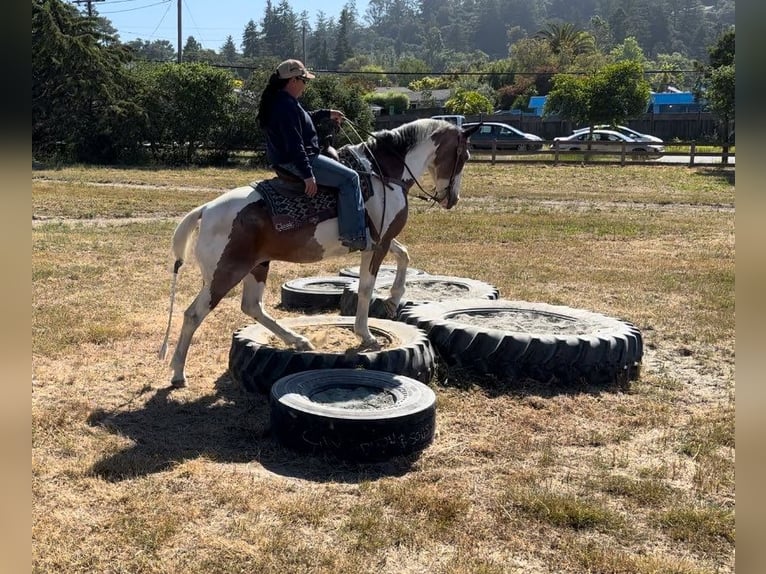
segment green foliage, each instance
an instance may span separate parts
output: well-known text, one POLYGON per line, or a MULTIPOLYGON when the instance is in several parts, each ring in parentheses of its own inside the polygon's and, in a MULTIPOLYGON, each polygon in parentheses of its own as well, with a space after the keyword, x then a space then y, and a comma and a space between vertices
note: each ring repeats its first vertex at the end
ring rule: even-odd
MULTIPOLYGON (((302 105, 305 109, 310 110, 329 108, 341 110, 354 124, 363 130, 369 131, 373 129, 374 118, 367 102, 363 96, 363 89, 351 79, 347 79, 331 75, 319 75, 316 79, 312 81, 302 98, 302 105)), ((349 138, 356 137, 343 128, 333 139, 333 145, 338 148, 349 142, 349 138)), ((333 132, 333 125, 329 121, 323 125, 316 125, 320 138, 333 132)), ((354 139, 353 143, 358 143, 358 140, 354 139)))
POLYGON ((611 50, 610 55, 613 61, 617 62, 626 61, 631 61, 636 62, 643 66, 646 60, 646 57, 643 50, 635 37, 626 37, 622 43, 617 45, 611 50))
POLYGON ((429 76, 416 80, 410 82, 407 87, 411 90, 420 92, 425 91, 429 91, 437 89, 446 89, 452 87, 453 81, 446 76, 432 77, 429 76))
POLYGON ((159 61, 172 61, 178 58, 176 50, 168 40, 159 40, 149 41, 138 38, 127 43, 126 46, 131 49, 134 58, 138 60, 159 61))
POLYGON ((643 70, 636 61, 624 61, 604 67, 592 76, 573 76, 559 75, 554 78, 554 88, 548 95, 544 111, 546 115, 558 114, 576 123, 595 124, 619 124, 630 118, 638 116, 645 111, 649 101, 649 84, 643 77, 643 70))
POLYGON ((710 65, 703 70, 703 82, 704 95, 712 112, 721 120, 722 130, 728 142, 730 135, 730 123, 735 120, 735 32, 731 30, 721 35, 714 46, 709 49, 710 65))
POLYGON ((476 91, 472 91, 458 88, 452 97, 445 102, 445 108, 450 113, 466 115, 473 115, 485 113, 490 114, 493 110, 493 101, 486 96, 476 91))
POLYGON ((727 65, 733 65, 735 61, 735 32, 733 28, 723 33, 709 50, 709 63, 711 68, 715 68, 727 65))
POLYGON ((163 160, 174 159, 191 163, 197 150, 202 144, 222 145, 232 125, 236 101, 233 89, 233 77, 227 72, 203 63, 184 63, 143 66, 136 69, 136 74, 143 86, 141 101, 147 117, 147 139, 156 153, 164 153, 163 160), (166 148, 170 144, 170 158, 166 148))
POLYGON ((669 86, 684 90, 691 90, 694 86, 694 77, 681 71, 693 69, 693 62, 688 58, 676 51, 671 54, 658 54, 655 60, 647 62, 646 67, 652 70, 658 70, 658 72, 652 74, 647 78, 653 90, 657 92, 665 92, 669 86))
POLYGON ((373 104, 381 106, 386 112, 393 106, 395 114, 403 114, 409 107, 409 97, 405 94, 398 92, 385 92, 383 93, 372 93, 364 95, 364 100, 369 104, 373 104))
POLYGON ((710 110, 722 119, 730 120, 734 120, 735 116, 735 64, 721 66, 712 70, 708 84, 707 100, 710 110))
POLYGON ((539 31, 535 34, 535 38, 540 39, 546 42, 557 59, 559 65, 562 69, 568 67, 578 56, 595 52, 596 42, 593 36, 571 23, 566 22, 562 24, 554 23, 548 23, 545 29, 539 31))
POLYGON ((100 31, 98 20, 84 17, 72 6, 60 0, 32 0, 32 133, 33 153, 39 156, 55 156, 61 159, 96 162, 113 161, 128 148, 135 152, 141 112, 130 99, 135 90, 123 66, 130 60, 129 51, 112 37, 100 31))

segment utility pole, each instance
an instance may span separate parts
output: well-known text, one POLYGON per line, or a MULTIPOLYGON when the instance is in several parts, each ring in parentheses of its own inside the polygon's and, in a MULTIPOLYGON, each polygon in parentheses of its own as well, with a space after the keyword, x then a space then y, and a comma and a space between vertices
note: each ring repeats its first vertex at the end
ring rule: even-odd
POLYGON ((177 55, 177 63, 181 64, 182 60, 182 0, 177 0, 177 40, 178 44, 177 55))
POLYGON ((87 9, 88 17, 92 17, 93 16, 92 9, 92 4, 95 2, 100 2, 105 0, 74 0, 76 4, 83 4, 83 3, 87 4, 87 9))

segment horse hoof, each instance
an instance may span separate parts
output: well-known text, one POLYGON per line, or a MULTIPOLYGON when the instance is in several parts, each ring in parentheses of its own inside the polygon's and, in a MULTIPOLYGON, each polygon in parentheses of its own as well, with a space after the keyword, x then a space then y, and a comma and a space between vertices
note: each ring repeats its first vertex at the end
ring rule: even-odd
POLYGON ((375 338, 370 340, 364 341, 360 344, 360 349, 369 350, 380 350, 382 347, 381 343, 375 338))
POLYGON ((184 379, 180 379, 172 380, 170 385, 174 388, 178 389, 187 387, 187 383, 185 377, 184 379))
POLYGON ((386 318, 392 320, 396 319, 399 305, 395 303, 390 299, 384 300, 384 306, 386 318))
POLYGON ((294 344, 294 348, 298 351, 302 352, 311 351, 315 350, 314 346, 307 340, 303 339, 298 341, 294 344))

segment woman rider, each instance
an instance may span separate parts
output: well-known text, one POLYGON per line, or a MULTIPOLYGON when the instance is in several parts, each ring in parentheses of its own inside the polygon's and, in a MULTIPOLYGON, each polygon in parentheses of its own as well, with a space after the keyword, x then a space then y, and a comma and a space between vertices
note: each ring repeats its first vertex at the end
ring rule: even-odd
POLYGON ((268 161, 273 165, 286 170, 304 180, 306 196, 315 196, 318 184, 339 188, 338 215, 340 241, 351 251, 371 249, 371 242, 365 219, 365 210, 357 172, 324 155, 320 155, 319 141, 314 122, 328 118, 340 124, 345 118, 343 112, 333 109, 322 109, 309 112, 305 111, 298 100, 305 90, 307 82, 316 77, 298 60, 290 59, 281 63, 270 77, 259 104, 258 121, 266 134, 268 161))

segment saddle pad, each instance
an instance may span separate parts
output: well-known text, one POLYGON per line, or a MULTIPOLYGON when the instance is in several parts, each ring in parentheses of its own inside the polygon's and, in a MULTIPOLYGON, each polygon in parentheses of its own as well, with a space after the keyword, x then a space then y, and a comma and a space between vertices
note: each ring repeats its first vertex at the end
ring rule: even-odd
MULTIPOLYGON (((337 217, 337 188, 320 185, 318 193, 311 199, 302 192, 302 186, 288 183, 276 177, 269 180, 249 183, 263 196, 277 231, 286 231, 296 229, 311 224, 315 225, 330 218, 337 217)), ((351 148, 344 146, 338 154, 343 164, 359 173, 362 195, 365 202, 373 194, 371 178, 371 166, 368 160, 354 152, 351 148)))
POLYGON ((279 231, 285 231, 297 229, 306 225, 318 223, 337 216, 337 195, 332 188, 321 187, 319 192, 312 199, 303 193, 288 196, 284 195, 284 186, 277 177, 249 184, 262 195, 271 214, 275 229, 279 231))

